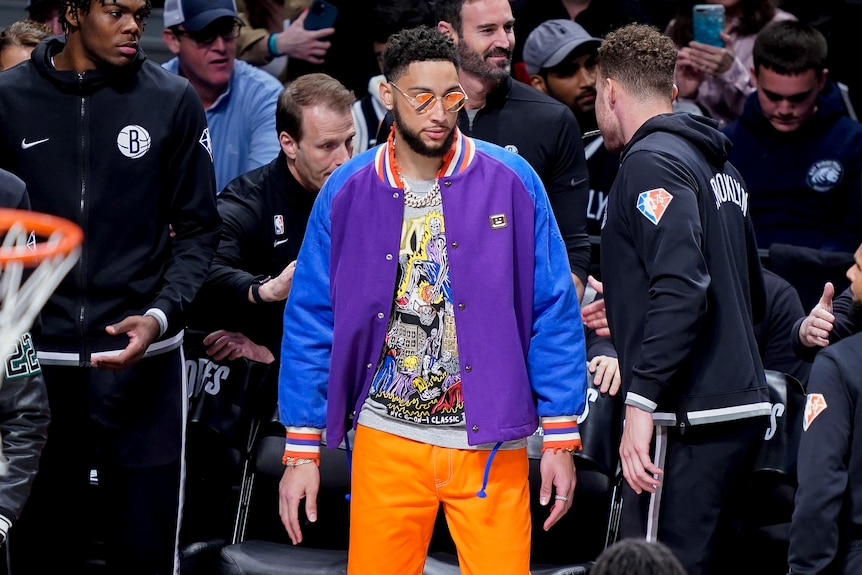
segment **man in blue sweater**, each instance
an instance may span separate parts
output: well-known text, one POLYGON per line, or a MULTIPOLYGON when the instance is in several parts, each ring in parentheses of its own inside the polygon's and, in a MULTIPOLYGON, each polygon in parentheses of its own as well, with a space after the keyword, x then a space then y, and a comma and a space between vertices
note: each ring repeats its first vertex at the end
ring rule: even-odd
POLYGON ((217 193, 235 178, 249 171, 266 165, 277 157, 280 149, 275 123, 276 104, 284 86, 273 75, 235 58, 237 40, 241 27, 234 0, 167 0, 165 4, 163 40, 175 57, 163 64, 163 68, 187 78, 197 93, 204 107, 210 134, 217 193))
POLYGON ((848 116, 837 88, 827 81, 826 59, 828 47, 822 34, 808 24, 795 21, 782 21, 766 27, 759 33, 754 45, 754 71, 758 90, 748 98, 742 117, 723 130, 733 143, 729 158, 745 178, 750 196, 750 206, 759 248, 767 248, 774 243, 790 244, 824 250, 853 253, 862 239, 862 125, 848 116))

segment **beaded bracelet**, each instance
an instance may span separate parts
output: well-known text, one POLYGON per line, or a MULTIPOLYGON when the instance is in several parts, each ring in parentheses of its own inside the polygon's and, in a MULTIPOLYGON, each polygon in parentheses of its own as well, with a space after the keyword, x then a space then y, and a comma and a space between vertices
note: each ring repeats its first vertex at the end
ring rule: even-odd
POLYGON ((571 446, 561 447, 554 447, 548 446, 550 447, 543 447, 542 452, 551 450, 555 453, 561 450, 573 455, 577 452, 576 448, 571 446))
POLYGON ((313 463, 319 464, 318 460, 310 458, 302 458, 286 457, 283 464, 287 467, 295 467, 306 464, 313 463))
POLYGON ((276 43, 277 33, 271 33, 268 39, 268 48, 269 52, 272 57, 277 57, 281 55, 278 50, 276 43))

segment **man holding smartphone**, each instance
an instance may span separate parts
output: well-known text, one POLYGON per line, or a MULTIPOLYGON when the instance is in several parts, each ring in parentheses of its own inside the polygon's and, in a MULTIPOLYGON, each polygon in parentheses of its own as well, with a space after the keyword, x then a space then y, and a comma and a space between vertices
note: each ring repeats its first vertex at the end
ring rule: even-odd
POLYGON ((756 89, 751 73, 753 44, 757 32, 772 21, 795 19, 792 14, 776 8, 772 0, 760 2, 757 9, 744 9, 745 4, 756 4, 738 0, 732 1, 706 0, 707 12, 720 4, 724 12, 724 28, 717 31, 712 23, 712 33, 706 38, 694 37, 696 17, 700 21, 702 11, 697 0, 680 0, 675 18, 668 25, 666 33, 672 38, 679 49, 675 82, 679 90, 678 100, 690 106, 695 103, 707 116, 717 120, 721 127, 737 119, 742 112, 746 97, 756 89))
MULTIPOLYGON (((323 64, 331 45, 330 37, 335 33, 334 20, 328 25, 320 20, 319 15, 324 11, 316 10, 316 16, 311 17, 310 0, 289 0, 270 2, 259 0, 238 0, 237 4, 240 18, 244 25, 237 42, 237 57, 255 66, 264 67, 283 81, 287 80, 286 66, 289 60, 300 60, 315 65, 323 64)), ((332 10, 326 10, 327 14, 333 14, 332 10)))

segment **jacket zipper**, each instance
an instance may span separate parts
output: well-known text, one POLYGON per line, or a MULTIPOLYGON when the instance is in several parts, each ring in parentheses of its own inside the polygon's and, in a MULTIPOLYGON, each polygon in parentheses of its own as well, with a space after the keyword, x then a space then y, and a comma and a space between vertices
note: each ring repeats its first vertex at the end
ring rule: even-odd
MULTIPOLYGON (((87 189, 86 164, 86 132, 85 128, 86 122, 86 96, 82 95, 80 101, 80 147, 79 151, 80 173, 80 198, 78 219, 82 226, 85 222, 85 201, 87 189)), ((79 260, 79 281, 82 288, 79 303, 79 313, 78 317, 82 346, 79 364, 84 365, 89 365, 86 337, 86 299, 85 292, 86 282, 85 263, 86 242, 84 242, 79 260)), ((84 74, 78 73, 79 88, 83 91, 84 74)))

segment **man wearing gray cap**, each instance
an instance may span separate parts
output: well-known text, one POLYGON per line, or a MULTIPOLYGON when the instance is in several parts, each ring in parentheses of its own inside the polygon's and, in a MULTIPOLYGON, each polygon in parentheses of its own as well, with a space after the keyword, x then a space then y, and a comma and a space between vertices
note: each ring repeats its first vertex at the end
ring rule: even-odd
POLYGON ((615 178, 619 163, 619 154, 609 152, 605 147, 601 135, 596 132, 597 125, 595 113, 597 53, 601 40, 590 35, 582 26, 571 20, 563 19, 552 19, 544 22, 534 29, 527 38, 523 50, 523 59, 533 87, 568 106, 573 112, 586 139, 584 149, 589 175, 590 188, 587 209, 587 227, 589 235, 598 236, 607 196, 615 178))
POLYGON ((597 126, 595 118, 596 66, 597 51, 601 40, 592 36, 580 25, 571 20, 557 19, 544 22, 531 32, 527 38, 523 49, 525 65, 532 85, 540 91, 549 95, 569 106, 575 114, 582 131, 594 130, 597 126))
POLYGON ((280 150, 275 124, 276 101, 284 86, 270 74, 236 58, 236 45, 241 25, 234 0, 165 0, 163 41, 176 57, 164 64, 165 68, 188 79, 198 94, 205 109, 211 136, 217 193, 221 191, 231 180, 251 170, 267 164, 276 158, 280 150))

